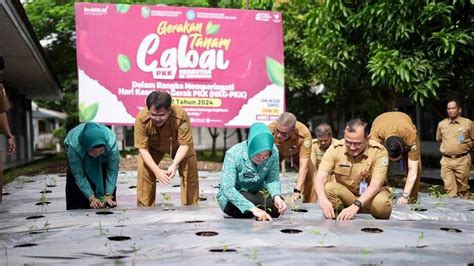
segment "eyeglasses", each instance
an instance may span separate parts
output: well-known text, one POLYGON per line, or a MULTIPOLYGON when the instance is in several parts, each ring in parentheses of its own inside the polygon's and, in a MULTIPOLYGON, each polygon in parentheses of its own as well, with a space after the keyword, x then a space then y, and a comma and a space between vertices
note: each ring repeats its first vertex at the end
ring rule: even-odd
POLYGON ((292 133, 293 129, 292 129, 287 132, 281 131, 277 129, 279 128, 275 128, 276 132, 276 135, 280 135, 280 136, 285 138, 286 137, 290 135, 292 133))
POLYGON ((348 147, 354 146, 354 147, 358 148, 362 147, 365 143, 366 142, 352 142, 345 140, 344 139, 344 144, 348 147))

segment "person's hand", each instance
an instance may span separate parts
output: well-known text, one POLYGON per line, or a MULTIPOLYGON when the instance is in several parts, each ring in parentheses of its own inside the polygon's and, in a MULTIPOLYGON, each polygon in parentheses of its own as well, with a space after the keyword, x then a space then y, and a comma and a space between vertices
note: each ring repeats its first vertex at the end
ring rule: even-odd
POLYGON ((287 207, 286 204, 283 199, 279 196, 275 196, 274 198, 274 202, 275 206, 278 210, 278 211, 282 216, 285 212, 287 207))
POLYGON ((94 209, 98 209, 103 207, 103 203, 94 196, 89 197, 90 207, 94 209))
POLYGON ((173 162, 166 171, 166 175, 171 179, 175 176, 177 168, 177 164, 173 162))
POLYGON ((408 204, 408 198, 402 197, 401 197, 397 200, 396 204, 399 205, 404 205, 408 204))
POLYGON ((167 175, 166 171, 159 169, 158 172, 155 172, 156 180, 161 183, 164 184, 170 184, 171 180, 171 178, 167 175))
POLYGON ((301 198, 301 197, 300 193, 296 192, 293 192, 291 196, 290 197, 289 201, 290 205, 294 205, 297 200, 301 198))
POLYGON ((109 206, 112 207, 116 207, 117 205, 116 201, 114 201, 112 196, 106 195, 104 198, 103 203, 105 203, 109 206))
POLYGON ((349 220, 353 218, 355 214, 359 211, 359 207, 357 207, 357 206, 352 204, 348 207, 342 210, 339 215, 338 214, 337 220, 349 220))
POLYGON ((321 198, 319 201, 320 209, 322 210, 325 217, 325 218, 330 219, 334 218, 335 216, 334 209, 332 203, 326 198, 321 198))
POLYGON ((13 154, 15 152, 16 148, 15 138, 13 137, 9 137, 7 140, 8 146, 8 150, 7 154, 13 154))
POLYGON ((266 212, 262 210, 257 207, 254 207, 250 210, 254 216, 257 217, 257 220, 262 221, 271 221, 273 220, 271 216, 266 212))

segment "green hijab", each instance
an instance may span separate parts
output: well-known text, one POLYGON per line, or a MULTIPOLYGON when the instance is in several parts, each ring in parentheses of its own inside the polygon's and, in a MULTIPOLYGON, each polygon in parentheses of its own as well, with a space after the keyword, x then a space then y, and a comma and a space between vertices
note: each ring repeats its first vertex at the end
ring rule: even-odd
POLYGON ((250 160, 256 155, 262 152, 267 151, 273 152, 274 137, 266 125, 260 122, 258 122, 251 125, 249 132, 248 143, 248 153, 250 160))
POLYGON ((84 166, 85 172, 88 178, 92 181, 95 186, 95 196, 98 198, 105 195, 104 183, 104 179, 102 169, 102 161, 103 157, 102 155, 95 158, 89 155, 89 151, 95 147, 95 146, 104 145, 107 153, 107 149, 108 151, 106 133, 98 124, 92 122, 86 123, 79 137, 79 142, 82 147, 86 153, 84 160, 84 166))

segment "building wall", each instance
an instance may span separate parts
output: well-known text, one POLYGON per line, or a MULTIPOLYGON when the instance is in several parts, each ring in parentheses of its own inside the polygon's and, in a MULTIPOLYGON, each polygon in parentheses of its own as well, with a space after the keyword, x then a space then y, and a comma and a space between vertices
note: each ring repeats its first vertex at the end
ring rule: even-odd
POLYGON ((25 95, 17 94, 14 89, 8 88, 7 87, 6 92, 9 98, 12 107, 7 113, 8 118, 11 131, 15 137, 16 145, 16 149, 15 153, 9 156, 6 155, 7 147, 7 142, 3 131, 0 137, 0 148, 2 152, 2 161, 4 169, 18 164, 33 159, 33 136, 32 117, 31 102, 25 95))

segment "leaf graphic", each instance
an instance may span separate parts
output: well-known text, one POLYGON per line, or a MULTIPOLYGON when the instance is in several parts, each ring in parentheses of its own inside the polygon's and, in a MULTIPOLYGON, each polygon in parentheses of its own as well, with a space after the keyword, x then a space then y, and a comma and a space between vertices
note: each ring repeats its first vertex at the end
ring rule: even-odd
POLYGON ((80 106, 81 107, 79 111, 79 117, 81 122, 88 122, 93 120, 97 114, 98 109, 99 107, 99 103, 95 103, 88 106, 85 106, 87 105, 81 103, 80 106))
POLYGON ((142 17, 146 19, 150 16, 150 12, 151 12, 149 7, 142 7, 141 9, 141 13, 142 17))
POLYGON ((127 72, 131 70, 131 64, 130 60, 127 56, 123 54, 119 54, 117 58, 117 60, 119 67, 122 72, 127 72))
POLYGON ((130 8, 130 5, 126 4, 116 4, 115 6, 117 11, 122 14, 124 14, 128 12, 130 8))
POLYGON ((209 21, 206 27, 206 34, 211 35, 217 34, 219 32, 221 25, 217 24, 213 24, 211 23, 213 22, 209 21))
POLYGON ((282 64, 275 60, 271 58, 267 57, 266 60, 266 64, 267 74, 272 83, 279 86, 283 87, 284 85, 284 67, 282 64))

